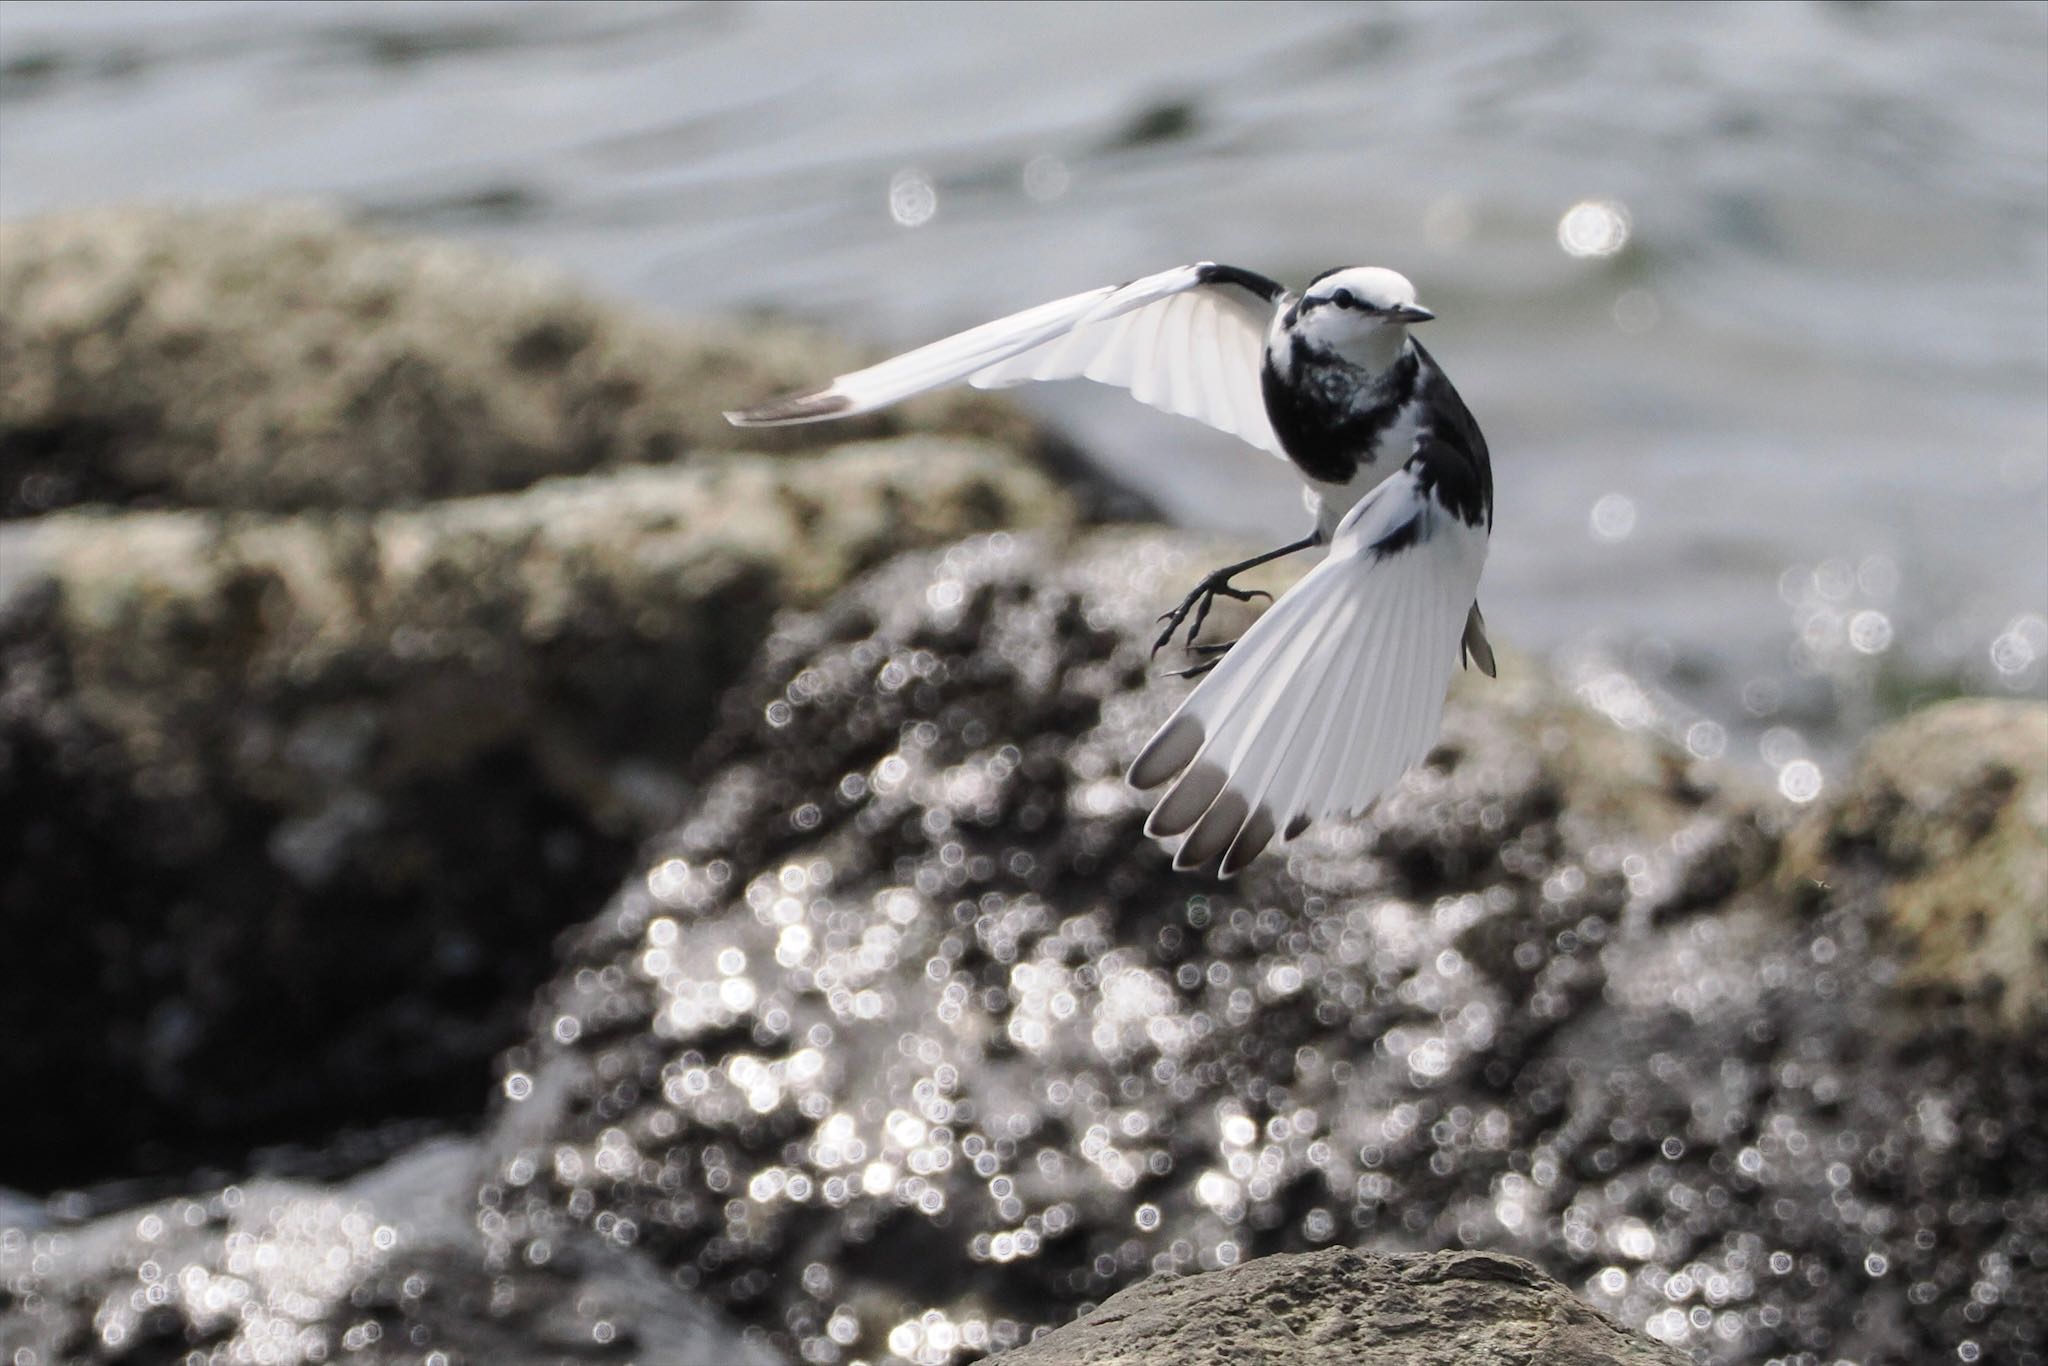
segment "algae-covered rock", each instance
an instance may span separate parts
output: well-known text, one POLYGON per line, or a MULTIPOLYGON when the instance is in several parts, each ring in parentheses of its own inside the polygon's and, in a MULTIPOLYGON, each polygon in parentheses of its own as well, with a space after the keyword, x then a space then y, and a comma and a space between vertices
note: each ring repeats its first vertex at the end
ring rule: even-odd
POLYGON ((38 1112, 81 1090, 100 1099, 88 1132, 33 1124, 14 1133, 8 1179, 37 1185, 159 1165, 321 1131, 338 1122, 473 1108, 489 1054, 510 1042, 555 930, 597 906, 635 841, 675 816, 683 796, 678 773, 781 606, 808 603, 898 547, 1003 525, 1064 523, 1072 504, 1013 452, 954 438, 905 437, 804 457, 723 456, 391 511, 343 514, 65 513, 0 528, 0 878, 8 952, 0 957, 0 1086, 38 1112))
POLYGON ((845 345, 787 324, 665 323, 591 296, 558 273, 448 242, 383 236, 311 204, 263 203, 201 208, 103 208, 0 224, 0 517, 28 516, 73 503, 259 509, 362 508, 518 488, 546 476, 688 460, 703 452, 813 448, 865 436, 924 429, 985 436, 1026 452, 1047 444, 1010 406, 973 394, 948 394, 823 432, 813 427, 740 434, 720 412, 831 375, 857 358, 845 345))
POLYGON ((2010 1031, 2038 1029, 2048 1022, 2048 705, 2018 700, 1967 699, 1942 703, 1902 719, 1873 736, 1843 796, 1804 823, 1790 842, 1784 876, 1792 888, 1813 899, 1874 886, 1892 930, 1903 947, 1902 986, 1959 994, 2010 1031))
POLYGON ((1186 1277, 1154 1277, 1118 1293, 1096 1310, 998 1359, 1006 1366, 1424 1366, 1531 1366, 1684 1366, 1689 1356, 1631 1336, 1577 1300, 1568 1289, 1522 1259, 1487 1253, 1376 1254, 1340 1248, 1302 1254, 1278 1254, 1230 1268, 1186 1277))
MULTIPOLYGON (((1648 731, 1611 731, 1508 654, 1502 682, 1460 684, 1439 750, 1365 821, 1329 823, 1228 886, 1173 873, 1120 769, 1186 685, 1155 678, 1151 615, 1212 560, 1202 543, 1166 532, 998 533, 893 561, 812 612, 780 616, 691 768, 680 817, 602 914, 578 932, 502 1072, 480 1159, 457 1181, 478 1242, 461 1257, 380 1263, 349 1295, 384 1338, 498 1352, 535 1304, 551 1359, 650 1354, 603 1344, 645 1275, 690 1291, 786 1360, 950 1364, 1025 1345, 1155 1273, 1186 1275, 1298 1252, 1453 1253, 1467 1270, 1531 1263, 1625 1327, 1701 1360, 2039 1358, 2047 1319, 2032 1249, 2048 1244, 2042 1038, 1982 1035, 1935 1002, 1903 1029, 1876 902, 1855 896, 1796 912, 1769 877, 1783 807, 1723 770, 1690 762, 1648 731), (578 1289, 569 1301, 519 1278, 558 1265, 578 1289), (409 1298, 414 1273, 450 1299, 409 1298)), ((36 1329, 149 1293, 138 1269, 71 1280, 61 1266, 35 1280, 36 1329)), ((1474 1334, 1506 1348, 1535 1324, 1510 1288, 1467 1285, 1474 1334)), ((161 1346, 207 1345, 205 1324, 171 1319, 161 1346)))

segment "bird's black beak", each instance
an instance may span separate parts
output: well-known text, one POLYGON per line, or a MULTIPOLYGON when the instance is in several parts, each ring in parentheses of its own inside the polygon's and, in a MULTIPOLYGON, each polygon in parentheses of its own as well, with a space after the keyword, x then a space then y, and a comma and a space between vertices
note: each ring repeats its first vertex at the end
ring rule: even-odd
POLYGON ((1396 321, 1405 324, 1419 323, 1433 320, 1436 315, 1431 311, 1418 305, 1403 305, 1394 308, 1388 311, 1396 321))

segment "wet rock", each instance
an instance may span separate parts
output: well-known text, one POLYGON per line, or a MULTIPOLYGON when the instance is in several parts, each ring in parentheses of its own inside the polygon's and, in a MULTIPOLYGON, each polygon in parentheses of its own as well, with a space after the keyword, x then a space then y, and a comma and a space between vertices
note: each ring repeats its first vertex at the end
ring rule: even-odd
POLYGON ((446 242, 382 236, 313 204, 260 203, 206 208, 106 208, 0 224, 0 517, 23 517, 78 503, 252 509, 367 508, 520 488, 544 477, 641 464, 664 465, 718 451, 814 449, 859 437, 923 429, 984 437, 1038 453, 1050 445, 1008 406, 971 393, 943 396, 845 426, 737 433, 720 412, 829 375, 856 358, 846 347, 794 326, 663 323, 590 296, 556 273, 446 242))
POLYGON ((12 1223, 0 1229, 0 1355, 14 1363, 267 1362, 282 1366, 341 1359, 455 1362, 637 1360, 775 1366, 781 1359, 632 1253, 591 1238, 565 1241, 546 1255, 512 1264, 491 1264, 471 1200, 478 1154, 468 1143, 433 1143, 338 1187, 264 1180, 146 1205, 80 1225, 12 1223))
POLYGON ((1184 1277, 1156 1277, 1120 1292, 1090 1314, 998 1359, 1008 1366, 1364 1366, 1411 1366, 1418 1362, 1458 1363, 1463 1366, 1675 1366, 1689 1357, 1629 1336, 1525 1260, 1488 1253, 1374 1254, 1341 1248, 1296 1255, 1276 1254, 1234 1268, 1184 1277))
POLYGON ((557 931, 601 905, 637 839, 672 820, 684 796, 678 774, 781 605, 809 603, 904 543, 1072 517, 1068 499, 1011 451, 955 438, 901 437, 801 458, 720 456, 370 514, 63 513, 0 527, 0 1007, 0 1091, 47 1112, 80 1093, 97 1098, 87 1124, 19 1127, 6 1137, 8 1180, 37 1188, 180 1166, 391 1117, 474 1112, 491 1054, 513 1041, 557 931))
POLYGON ((0 225, 0 927, 0 1027, 26 1044, 0 1053, 0 1086, 35 1106, 82 1088, 102 1103, 73 1133, 44 1126, 6 1138, 6 1178, 34 1187, 159 1171, 398 1116, 469 1112, 485 1057, 511 1040, 556 928, 588 916, 643 835, 671 820, 682 798, 678 770, 779 606, 813 602, 889 552, 994 526, 1066 524, 1076 505, 1040 468, 1065 456, 1000 402, 967 394, 834 428, 741 435, 719 413, 851 362, 846 350, 789 326, 666 325, 588 296, 557 275, 445 243, 384 237, 310 205, 100 209, 0 225))
POLYGON ((1947 702, 1909 716, 1873 737, 1845 795, 1802 825, 1789 844, 1784 876, 1793 892, 1813 901, 1876 895, 1905 960, 1900 986, 1969 1000, 1984 1017, 2013 1032, 2048 1026, 2048 705, 2016 700, 1969 699, 1947 702))
POLYGON ((2042 1361, 2046 1055, 2039 1035, 1986 1040, 1941 1008, 1901 1017, 1875 906, 1851 899, 1801 915, 1768 877, 1788 811, 1650 733, 1613 730, 1528 673, 1459 688, 1439 751, 1366 821, 1321 828, 1227 886, 1173 874, 1120 770, 1185 687, 1152 678, 1150 617, 1211 561, 1183 538, 1119 532, 1069 544, 998 535, 893 563, 817 613, 780 624, 707 747, 700 796, 638 877, 582 935, 538 1014, 535 1043, 509 1057, 487 1202, 512 1250, 585 1229, 640 1248, 799 1359, 952 1362, 1021 1344, 1143 1278, 1336 1245, 1399 1251, 1481 1249, 1524 1256, 1627 1325, 1704 1360, 1877 1358, 2042 1361))

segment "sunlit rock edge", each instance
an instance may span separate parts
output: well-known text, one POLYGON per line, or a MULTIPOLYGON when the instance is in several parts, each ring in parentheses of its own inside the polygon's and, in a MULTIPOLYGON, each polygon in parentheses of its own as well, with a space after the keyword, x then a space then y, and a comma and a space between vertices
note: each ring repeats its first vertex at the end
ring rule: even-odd
POLYGON ((1523 1259, 1482 1252, 1378 1254, 1335 1248, 1311 1253, 1275 1254, 1233 1268, 1180 1277, 1155 1277, 1119 1292, 1099 1308, 999 1358, 1008 1366, 1406 1366, 1416 1362, 1456 1362, 1463 1366, 1520 1366, 1524 1363, 1606 1363, 1610 1366, 1671 1366, 1688 1360, 1683 1354, 1628 1334, 1523 1259))

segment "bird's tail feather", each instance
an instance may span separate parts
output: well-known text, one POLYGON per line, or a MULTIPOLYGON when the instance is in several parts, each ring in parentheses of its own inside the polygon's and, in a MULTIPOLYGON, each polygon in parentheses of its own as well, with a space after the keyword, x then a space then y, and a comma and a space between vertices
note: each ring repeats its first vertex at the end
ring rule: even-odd
POLYGON ((1178 775, 1148 821, 1147 832, 1162 838, 1187 832, 1174 861, 1178 868, 1201 867, 1221 858, 1221 875, 1233 876, 1277 835, 1289 839, 1311 820, 1360 813, 1428 752, 1436 737, 1449 677, 1457 662, 1477 572, 1450 562, 1468 552, 1454 533, 1396 554, 1355 553, 1327 559, 1270 608, 1187 698, 1134 762, 1129 778, 1136 787, 1150 788, 1178 775))

